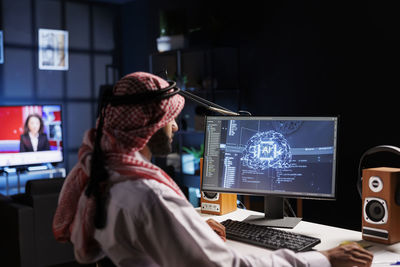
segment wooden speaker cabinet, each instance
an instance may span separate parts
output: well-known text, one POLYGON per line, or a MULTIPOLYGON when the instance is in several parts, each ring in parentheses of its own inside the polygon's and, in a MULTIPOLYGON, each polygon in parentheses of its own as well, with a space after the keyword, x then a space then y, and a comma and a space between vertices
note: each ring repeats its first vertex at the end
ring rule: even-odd
POLYGON ((378 167, 380 168, 374 168, 364 169, 362 172, 362 239, 387 244, 392 244, 400 241, 400 203, 395 203, 396 196, 400 183, 400 169, 398 168, 378 167))

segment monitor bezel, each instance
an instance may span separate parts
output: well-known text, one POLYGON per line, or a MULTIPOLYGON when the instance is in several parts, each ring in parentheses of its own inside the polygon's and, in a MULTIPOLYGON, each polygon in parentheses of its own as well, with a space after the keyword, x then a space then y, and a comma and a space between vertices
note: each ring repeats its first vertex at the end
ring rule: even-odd
MULTIPOLYGON (((0 169, 11 168, 24 168, 28 167, 46 165, 50 164, 52 165, 63 164, 65 161, 65 136, 64 129, 65 125, 64 114, 64 107, 62 103, 50 103, 46 102, 44 103, 24 103, 10 104, 2 103, 0 104, 0 108, 13 107, 35 106, 59 106, 60 108, 61 123, 62 143, 61 156, 61 160, 58 160, 46 162, 41 162, 28 164, 22 163, 24 164, 15 164, 4 166, 0 165, 0 169)), ((24 153, 38 153, 36 152, 21 152, 24 153)), ((8 153, 11 154, 16 154, 14 153, 8 153)))
MULTIPOLYGON (((268 196, 288 198, 302 199, 325 200, 337 200, 337 187, 338 165, 338 146, 339 124, 339 115, 323 116, 297 116, 299 115, 291 116, 252 116, 244 115, 234 116, 214 115, 204 116, 205 125, 204 132, 204 144, 206 143, 207 133, 207 120, 210 118, 220 118, 226 120, 244 119, 253 120, 263 119, 278 120, 280 119, 285 120, 329 120, 336 121, 336 128, 335 130, 336 138, 334 138, 334 149, 333 180, 333 190, 332 194, 320 195, 304 195, 304 193, 296 193, 290 194, 286 192, 268 191, 260 192, 256 192, 245 190, 232 189, 222 188, 223 187, 212 189, 203 187, 203 181, 205 180, 201 179, 200 188, 201 191, 221 193, 231 193, 240 195, 261 196, 268 196)), ((206 156, 207 148, 205 144, 202 171, 202 173, 205 173, 206 163, 205 154, 206 156)))

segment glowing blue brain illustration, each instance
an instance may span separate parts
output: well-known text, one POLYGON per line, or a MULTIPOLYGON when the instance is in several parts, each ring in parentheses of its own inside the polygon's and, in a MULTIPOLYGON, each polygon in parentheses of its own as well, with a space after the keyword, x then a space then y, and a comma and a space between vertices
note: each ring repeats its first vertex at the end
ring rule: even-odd
POLYGON ((243 156, 241 160, 244 165, 252 169, 259 170, 264 170, 268 168, 284 168, 289 167, 289 164, 292 157, 290 150, 290 146, 284 136, 276 131, 271 130, 264 132, 260 132, 256 134, 249 139, 243 152, 243 156))

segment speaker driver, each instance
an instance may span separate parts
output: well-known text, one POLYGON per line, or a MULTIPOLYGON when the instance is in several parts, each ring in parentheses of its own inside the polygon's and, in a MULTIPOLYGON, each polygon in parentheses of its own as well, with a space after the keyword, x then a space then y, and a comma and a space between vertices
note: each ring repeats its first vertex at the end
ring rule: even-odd
POLYGON ((380 224, 386 223, 387 221, 387 214, 388 214, 386 202, 382 199, 376 198, 367 198, 365 199, 364 208, 364 214, 365 220, 371 223, 380 224))
POLYGON ((385 211, 383 205, 379 202, 375 200, 373 200, 368 203, 366 207, 366 211, 367 215, 372 221, 377 222, 382 220, 385 214, 385 211))
POLYGON ((211 192, 202 191, 203 198, 207 200, 214 201, 218 200, 219 198, 219 193, 211 192))

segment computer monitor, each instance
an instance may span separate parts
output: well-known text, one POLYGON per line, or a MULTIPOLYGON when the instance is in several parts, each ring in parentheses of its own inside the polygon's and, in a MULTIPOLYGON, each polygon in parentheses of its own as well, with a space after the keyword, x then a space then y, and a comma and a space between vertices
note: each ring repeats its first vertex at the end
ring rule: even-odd
POLYGON ((4 106, 0 106, 0 168, 5 167, 13 167, 20 168, 35 165, 39 165, 49 163, 58 163, 63 161, 62 124, 62 117, 61 115, 62 109, 61 105, 24 105, 4 106))
POLYGON ((201 190, 208 192, 234 193, 246 195, 260 195, 265 197, 265 216, 248 218, 247 221, 271 226, 293 228, 302 218, 292 217, 284 217, 284 198, 335 199, 336 179, 336 158, 338 117, 278 117, 256 116, 207 116, 205 120, 205 143, 203 171, 201 190))

